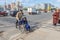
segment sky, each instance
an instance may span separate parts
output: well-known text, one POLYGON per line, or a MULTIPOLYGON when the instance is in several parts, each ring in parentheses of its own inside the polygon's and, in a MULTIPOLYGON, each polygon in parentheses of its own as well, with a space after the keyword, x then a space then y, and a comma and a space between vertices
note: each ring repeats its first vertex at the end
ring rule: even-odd
MULTIPOLYGON (((20 0, 18 1, 22 2, 23 6, 32 6, 36 4, 41 4, 46 3, 50 3, 55 6, 58 7, 60 7, 60 0, 20 0)), ((16 2, 18 0, 6 0, 6 3, 9 4, 13 2, 16 2)), ((4 5, 5 4, 5 0, 0 0, 0 5, 4 5)))

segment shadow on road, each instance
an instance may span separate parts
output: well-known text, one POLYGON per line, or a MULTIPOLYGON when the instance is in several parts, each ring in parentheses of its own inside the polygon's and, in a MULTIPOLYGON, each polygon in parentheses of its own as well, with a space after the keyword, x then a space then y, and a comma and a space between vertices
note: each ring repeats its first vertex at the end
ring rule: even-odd
POLYGON ((0 36, 3 36, 3 32, 5 31, 0 31, 0 36))
POLYGON ((31 32, 32 32, 40 28, 41 24, 38 22, 33 22, 35 23, 31 24, 31 32), (39 27, 39 25, 40 25, 40 26, 39 27))

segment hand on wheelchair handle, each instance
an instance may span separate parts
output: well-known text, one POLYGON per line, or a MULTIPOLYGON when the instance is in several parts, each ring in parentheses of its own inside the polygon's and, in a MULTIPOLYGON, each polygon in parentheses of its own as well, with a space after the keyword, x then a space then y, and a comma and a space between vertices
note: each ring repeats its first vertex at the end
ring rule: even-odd
POLYGON ((20 21, 18 18, 18 23, 20 21))

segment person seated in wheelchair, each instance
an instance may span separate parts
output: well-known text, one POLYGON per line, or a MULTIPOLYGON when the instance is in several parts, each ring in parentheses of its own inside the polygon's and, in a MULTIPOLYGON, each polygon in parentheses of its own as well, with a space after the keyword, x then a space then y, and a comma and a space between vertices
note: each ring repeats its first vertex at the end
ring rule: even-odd
POLYGON ((22 18, 22 24, 27 24, 28 22, 26 17, 22 18))
POLYGON ((19 20, 18 24, 20 25, 24 25, 28 23, 27 18, 26 17, 22 18, 21 20, 19 20))
MULTIPOLYGON (((20 20, 19 25, 25 25, 24 28, 27 30, 25 31, 30 31, 30 25, 29 25, 26 17, 24 17, 20 20)), ((21 27, 22 26, 20 26, 20 27, 21 27)))

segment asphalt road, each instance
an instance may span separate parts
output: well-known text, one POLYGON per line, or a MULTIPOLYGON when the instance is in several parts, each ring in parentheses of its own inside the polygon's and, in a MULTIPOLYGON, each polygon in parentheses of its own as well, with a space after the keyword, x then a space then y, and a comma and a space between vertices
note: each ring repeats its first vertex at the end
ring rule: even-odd
MULTIPOLYGON (((28 20, 29 21, 31 21, 28 23, 35 25, 39 23, 47 21, 51 19, 52 19, 52 13, 51 12, 49 13, 43 13, 36 15, 26 15, 26 16, 28 20)), ((16 20, 15 17, 7 16, 5 17, 0 17, 0 31, 7 31, 8 29, 12 29, 13 28, 14 30, 15 26, 15 24, 16 20)))

